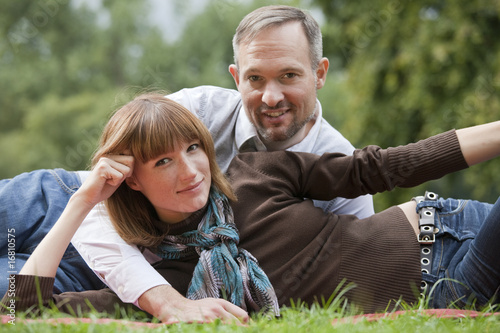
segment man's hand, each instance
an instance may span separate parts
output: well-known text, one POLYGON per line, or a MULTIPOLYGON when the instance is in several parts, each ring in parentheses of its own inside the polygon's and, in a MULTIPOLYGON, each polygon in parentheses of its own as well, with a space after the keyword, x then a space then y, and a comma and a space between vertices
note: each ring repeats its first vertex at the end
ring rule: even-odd
POLYGON ((168 285, 160 285, 145 292, 139 299, 139 306, 166 324, 170 324, 182 322, 193 323, 207 323, 219 319, 224 323, 232 323, 243 324, 249 321, 248 313, 239 307, 225 300, 221 299, 208 298, 199 300, 190 300, 180 294, 172 287, 168 285))

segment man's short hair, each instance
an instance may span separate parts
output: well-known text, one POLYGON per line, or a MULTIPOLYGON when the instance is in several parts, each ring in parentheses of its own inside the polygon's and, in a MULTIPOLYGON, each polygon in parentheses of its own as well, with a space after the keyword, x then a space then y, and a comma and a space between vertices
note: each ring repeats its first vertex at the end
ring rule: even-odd
POLYGON ((238 49, 241 43, 248 43, 261 32, 271 27, 279 26, 291 22, 300 22, 303 28, 309 43, 309 51, 312 69, 315 71, 321 59, 323 50, 321 30, 316 20, 307 12, 295 7, 280 5, 263 6, 255 10, 245 16, 237 27, 233 40, 234 63, 238 66, 238 49))

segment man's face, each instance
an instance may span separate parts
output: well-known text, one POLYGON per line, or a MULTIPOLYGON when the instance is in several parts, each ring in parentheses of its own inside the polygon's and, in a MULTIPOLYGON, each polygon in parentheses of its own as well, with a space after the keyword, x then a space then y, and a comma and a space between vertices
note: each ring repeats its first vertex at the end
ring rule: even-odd
POLYGON ((255 126, 261 138, 265 144, 280 142, 282 148, 286 148, 302 140, 305 136, 314 122, 313 118, 316 110, 316 91, 323 86, 328 66, 328 60, 323 57, 316 72, 312 70, 307 38, 299 22, 292 22, 276 27, 270 28, 262 32, 249 42, 240 44, 238 55, 238 70, 235 65, 230 65, 230 71, 234 78, 242 97, 244 108, 250 120, 255 126))

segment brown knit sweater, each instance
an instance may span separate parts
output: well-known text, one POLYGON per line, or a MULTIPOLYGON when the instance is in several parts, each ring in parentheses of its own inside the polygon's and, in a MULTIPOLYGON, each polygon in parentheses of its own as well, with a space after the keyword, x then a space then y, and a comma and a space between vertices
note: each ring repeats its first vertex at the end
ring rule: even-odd
MULTIPOLYGON (((240 246, 253 254, 269 277, 275 289, 281 305, 289 305, 291 299, 311 303, 317 300, 328 299, 340 284, 352 283, 355 287, 346 293, 347 298, 366 312, 385 310, 389 303, 402 298, 409 303, 415 301, 416 290, 420 282, 419 245, 413 230, 402 211, 395 206, 363 220, 351 215, 335 215, 314 207, 312 201, 304 199, 330 200, 336 197, 352 198, 363 194, 380 192, 397 187, 410 187, 467 167, 459 146, 455 131, 450 131, 414 144, 386 149, 373 146, 355 151, 354 155, 328 154, 321 156, 306 153, 278 152, 248 153, 237 155, 228 169, 228 174, 239 200, 233 204, 235 222, 240 232, 240 246)), ((194 251, 193 256, 183 261, 161 261, 153 266, 177 289, 185 295, 197 258, 194 251)), ((170 233, 177 234, 196 228, 199 219, 191 219, 172 226, 170 233)))
POLYGON ((326 154, 320 157, 305 153, 278 152, 257 154, 241 154, 235 158, 229 168, 230 178, 239 200, 234 206, 235 220, 241 234, 240 246, 250 251, 257 259, 270 278, 279 298, 280 304, 289 304, 290 299, 298 299, 310 303, 323 297, 327 300, 341 282, 355 283, 355 288, 346 294, 349 300, 368 312, 384 310, 390 301, 398 300, 401 296, 407 302, 414 301, 421 277, 419 247, 414 231, 403 213, 397 206, 365 219, 358 219, 354 216, 328 214, 313 206, 311 201, 302 198, 329 200, 335 197, 345 197, 349 198, 368 193, 372 194, 397 187, 410 187, 467 167, 454 130, 443 134, 412 144, 384 150, 375 146, 355 151, 352 157, 335 154, 326 154))
POLYGON ((101 313, 118 314, 117 307, 136 311, 140 309, 132 305, 123 303, 109 288, 79 292, 66 292, 58 294, 53 294, 54 278, 48 277, 41 277, 30 275, 12 275, 13 280, 10 281, 10 290, 4 296, 1 302, 7 309, 2 306, 0 312, 9 312, 11 309, 17 311, 24 311, 29 310, 35 314, 42 307, 50 307, 54 306, 62 312, 81 316, 94 310, 101 313))

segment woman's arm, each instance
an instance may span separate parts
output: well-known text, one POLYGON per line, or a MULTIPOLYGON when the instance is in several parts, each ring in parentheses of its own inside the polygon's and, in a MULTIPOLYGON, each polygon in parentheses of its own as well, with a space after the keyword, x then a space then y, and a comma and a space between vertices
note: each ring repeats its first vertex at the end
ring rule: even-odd
POLYGON ((248 313, 239 307, 223 299, 208 298, 196 300, 190 300, 183 296, 171 286, 167 285, 162 285, 153 288, 145 292, 139 299, 139 307, 159 319, 165 324, 169 324, 181 322, 201 323, 214 321, 215 319, 219 319, 225 323, 234 323, 238 324, 248 322, 249 318, 248 313))
POLYGON ((275 188, 287 189, 299 198, 308 198, 320 200, 330 200, 335 197, 344 197, 349 198, 391 190, 397 187, 411 187, 419 185, 427 181, 440 178, 447 174, 461 170, 469 166, 500 155, 500 121, 463 129, 445 132, 415 143, 385 149, 375 146, 369 146, 354 152, 352 157, 339 154, 324 154, 320 156, 304 153, 282 152, 272 152, 248 154, 241 154, 235 157, 229 170, 233 185, 244 186, 238 182, 246 180, 245 174, 254 170, 260 173, 266 182, 273 182, 275 188))
MULTIPOLYGON (((102 158, 81 187, 71 198, 61 216, 50 231, 39 244, 18 275, 42 276, 45 282, 49 283, 54 280, 48 279, 55 277, 58 266, 63 255, 74 234, 86 216, 96 204, 108 198, 132 172, 133 166, 133 160, 130 156, 118 155, 107 158, 102 158)), ((226 323, 233 322, 239 323, 248 321, 249 317, 246 311, 223 299, 214 299, 190 300, 178 293, 172 286, 163 285, 148 290, 140 299, 139 303, 142 308, 166 323, 183 322, 207 322, 219 319, 226 323)), ((84 301, 85 294, 78 298, 80 293, 73 293, 67 299, 63 299, 63 303, 84 301)), ((36 304, 37 297, 25 300, 26 307, 36 304)), ((49 299, 50 288, 43 288, 47 293, 43 299, 49 299)), ((96 300, 102 299, 99 294, 96 300)))
POLYGON ((72 196, 60 217, 53 227, 40 243, 21 270, 19 275, 34 275, 48 277, 55 277, 58 266, 63 255, 73 236, 85 217, 96 204, 103 200, 107 199, 130 174, 133 166, 133 160, 132 156, 118 155, 107 158, 102 158, 95 167, 88 178, 77 192, 72 196))
POLYGON ((500 155, 500 121, 498 121, 462 129, 456 131, 462 152, 467 163, 470 166, 489 160, 500 155))

